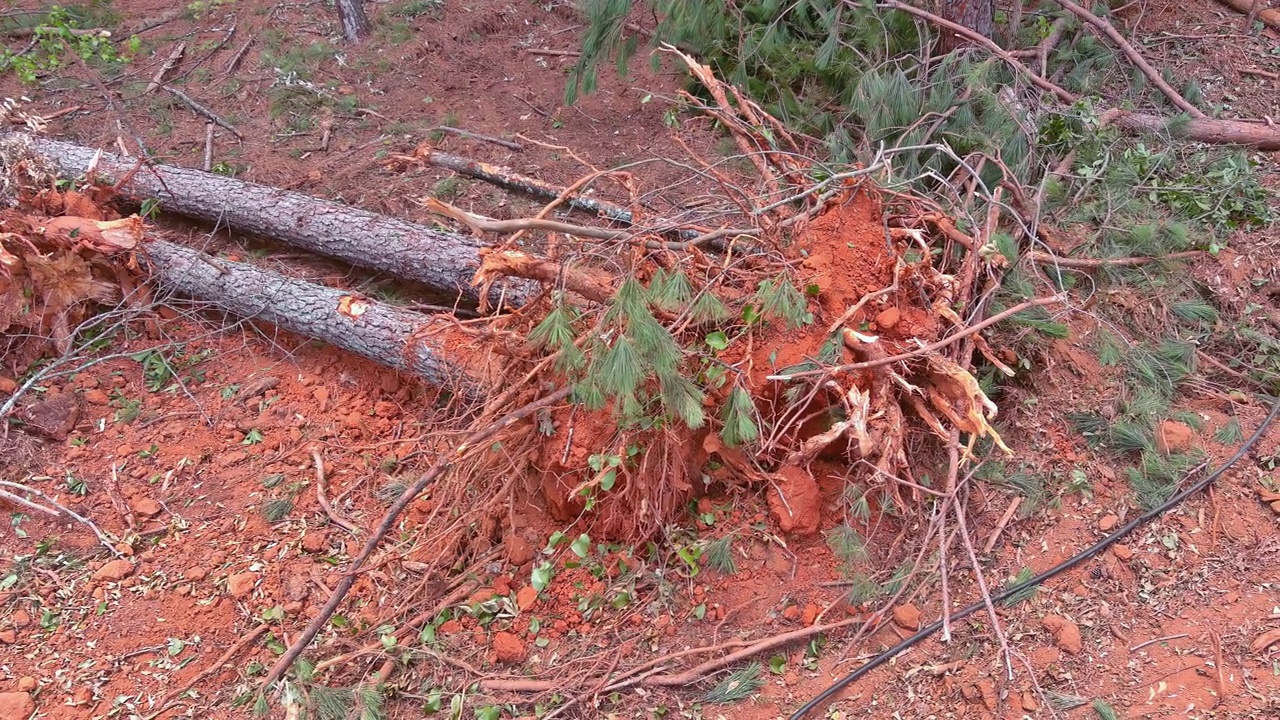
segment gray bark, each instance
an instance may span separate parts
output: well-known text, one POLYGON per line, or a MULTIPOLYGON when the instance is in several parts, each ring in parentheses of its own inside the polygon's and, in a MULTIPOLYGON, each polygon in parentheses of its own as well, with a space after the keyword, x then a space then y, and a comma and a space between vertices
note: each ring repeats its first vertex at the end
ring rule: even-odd
MULTIPOLYGON (((116 183, 133 171, 132 178, 119 189, 120 196, 137 203, 154 197, 165 211, 268 237, 306 250, 422 283, 447 296, 459 296, 471 303, 478 301, 478 290, 469 283, 479 264, 478 249, 482 244, 472 238, 275 188, 187 168, 171 166, 138 167, 136 160, 102 152, 95 175, 116 183)), ((34 152, 57 165, 65 177, 83 176, 97 151, 92 148, 31 136, 28 141, 34 152)), ((534 294, 537 285, 521 279, 494 284, 488 301, 494 308, 501 302, 517 307, 534 294)))
POLYGON ((344 35, 348 42, 355 43, 368 35, 371 30, 371 25, 363 7, 363 0, 336 0, 337 11, 344 35))
POLYGON ((347 351, 418 376, 435 385, 453 387, 468 394, 473 383, 460 368, 442 356, 442 349, 434 337, 416 333, 429 319, 425 315, 365 299, 369 307, 357 317, 339 312, 339 304, 347 292, 291 278, 247 264, 218 259, 184 246, 157 240, 144 245, 144 257, 158 289, 211 303, 216 308, 247 319, 264 321, 281 328, 320 340, 347 351))

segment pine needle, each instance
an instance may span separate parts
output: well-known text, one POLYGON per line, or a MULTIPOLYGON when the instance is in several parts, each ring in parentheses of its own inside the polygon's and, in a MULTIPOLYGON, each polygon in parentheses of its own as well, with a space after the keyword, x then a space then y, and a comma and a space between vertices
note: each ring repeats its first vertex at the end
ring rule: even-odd
POLYGON ((1100 699, 1095 699, 1092 704, 1092 708, 1094 712, 1100 720, 1119 720, 1119 714, 1108 704, 1100 699))
POLYGON ((726 575, 736 574, 737 568, 733 550, 733 535, 731 534, 708 543, 703 552, 702 557, 706 566, 726 575))
POLYGON ((708 692, 704 697, 704 702, 715 704, 730 704, 742 701, 748 698, 763 686, 763 681, 760 677, 762 669, 760 663, 754 662, 733 672, 708 692))
MULTIPOLYGON (((1038 585, 1032 585, 1005 598, 1001 603, 1006 607, 1011 607, 1022 602, 1030 599, 1036 595, 1038 589, 1038 585)), ((1034 575, 1031 569, 1024 567, 1004 585, 1006 590, 1024 583, 1032 579, 1034 575)))
POLYGON ((746 390, 735 384, 726 402, 721 414, 722 426, 720 434, 721 439, 727 447, 734 447, 753 442, 759 437, 759 429, 755 421, 755 406, 746 390))
POLYGON ((276 498, 266 501, 261 507, 261 514, 268 523, 274 523, 279 522, 287 517, 291 512, 294 506, 293 500, 286 498, 276 498))

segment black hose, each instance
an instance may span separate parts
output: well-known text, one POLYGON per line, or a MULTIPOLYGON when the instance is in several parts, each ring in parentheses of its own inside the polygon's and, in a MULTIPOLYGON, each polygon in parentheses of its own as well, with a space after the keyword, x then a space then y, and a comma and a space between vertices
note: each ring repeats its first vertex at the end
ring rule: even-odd
MULTIPOLYGON (((1038 585, 1100 553, 1109 546, 1141 525, 1157 517, 1208 486, 1241 459, 1260 438, 1280 412, 1280 397, 1276 397, 1268 415, 1249 439, 1220 467, 1199 481, 1174 496, 1158 507, 1139 516, 1084 551, 1029 580, 991 595, 991 601, 996 602, 1038 585)), ((930 624, 837 681, 790 716, 789 720, 801 720, 846 687, 874 669, 942 628, 942 621, 930 624)), ((980 601, 950 614, 950 620, 959 620, 985 608, 985 601, 980 601)))

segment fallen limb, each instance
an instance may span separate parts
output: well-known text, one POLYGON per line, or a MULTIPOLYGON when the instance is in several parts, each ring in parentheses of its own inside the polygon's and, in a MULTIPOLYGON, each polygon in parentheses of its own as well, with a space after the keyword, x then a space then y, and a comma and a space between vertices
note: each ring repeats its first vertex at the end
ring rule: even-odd
POLYGON ((167 85, 163 85, 163 89, 178 98, 190 107, 195 112, 203 116, 210 121, 228 130, 238 139, 243 139, 243 135, 236 127, 216 113, 193 99, 181 91, 167 85))
POLYGON ((1182 95, 1165 81, 1160 72, 1153 67, 1115 28, 1112 24, 1098 17, 1079 5, 1069 0, 1055 0, 1058 4, 1104 34, 1148 79, 1162 93, 1178 108, 1194 118, 1206 118, 1205 113, 1185 99, 1182 95))
POLYGON ((148 716, 147 720, 152 720, 162 714, 173 705, 176 700, 197 684, 215 674, 230 660, 247 646, 255 641, 271 627, 268 623, 262 623, 250 631, 237 642, 225 651, 216 661, 196 675, 182 687, 174 690, 167 694, 159 704, 159 709, 153 714, 148 716))
MULTIPOLYGON (((1211 144, 1242 144, 1269 151, 1280 150, 1280 126, 1261 125, 1237 120, 1223 120, 1193 116, 1181 133, 1186 139, 1211 144)), ((898 10, 929 21, 949 31, 964 36, 1013 68, 1037 87, 1055 96, 1064 103, 1073 104, 1079 100, 1078 96, 1040 76, 1011 54, 989 39, 960 25, 946 20, 936 15, 896 0, 879 0, 878 7, 898 10)), ((1147 132, 1162 132, 1168 130, 1169 119, 1138 113, 1131 113, 1117 117, 1115 122, 1126 129, 1147 132)))
MULTIPOLYGON (((140 171, 134 161, 78 145, 15 133, 7 142, 25 143, 32 151, 56 165, 64 176, 72 178, 84 175, 96 160, 95 175, 119 183, 118 194, 134 202, 158 198, 162 210, 273 238, 296 247, 422 283, 443 294, 458 295, 473 303, 479 300, 478 290, 468 283, 479 264, 479 243, 474 239, 288 191, 187 168, 151 164, 140 171)), ((505 298, 507 305, 519 306, 537 290, 531 282, 515 281, 497 283, 489 299, 494 307, 505 298)))
POLYGON ((0 487, 8 488, 34 495, 55 508, 56 512, 20 497, 13 493, 2 491, 6 499, 17 502, 26 507, 55 515, 61 514, 73 519, 89 528, 102 545, 110 551, 115 557, 121 557, 121 553, 116 549, 114 543, 90 520, 80 515, 40 490, 18 483, 0 480, 0 487))

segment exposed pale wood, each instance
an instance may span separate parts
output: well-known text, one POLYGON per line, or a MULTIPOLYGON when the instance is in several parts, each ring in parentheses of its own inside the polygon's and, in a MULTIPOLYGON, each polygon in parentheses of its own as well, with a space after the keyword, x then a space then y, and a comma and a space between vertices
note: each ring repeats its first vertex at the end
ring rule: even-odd
POLYGON ((1276 30, 1280 30, 1280 8, 1266 8, 1256 9, 1259 4, 1265 3, 1265 0, 1260 3, 1256 0, 1218 0, 1218 2, 1246 16, 1262 23, 1276 30))

